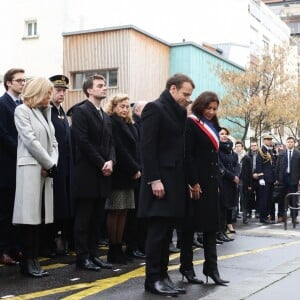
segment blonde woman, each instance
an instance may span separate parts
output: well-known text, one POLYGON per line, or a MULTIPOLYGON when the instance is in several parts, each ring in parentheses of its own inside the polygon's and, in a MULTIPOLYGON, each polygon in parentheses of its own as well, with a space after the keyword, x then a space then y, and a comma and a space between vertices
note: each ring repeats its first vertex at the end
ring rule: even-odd
POLYGON ((58 159, 58 146, 54 134, 54 128, 51 122, 51 109, 49 105, 53 87, 52 83, 47 78, 35 78, 26 83, 23 92, 23 104, 18 106, 15 111, 15 123, 18 133, 17 163, 16 176, 16 190, 13 217, 13 224, 19 225, 22 239, 21 244, 23 256, 20 266, 23 274, 33 277, 40 277, 47 276, 48 272, 41 269, 38 259, 39 243, 39 228, 42 223, 53 223, 53 177, 56 172, 56 166, 58 159))
POLYGON ((138 134, 133 122, 129 99, 128 95, 121 94, 114 97, 108 102, 105 110, 110 115, 116 154, 116 163, 112 177, 112 193, 106 202, 105 209, 107 209, 107 229, 110 242, 109 245, 109 250, 107 258, 109 262, 113 263, 126 264, 128 260, 122 250, 122 240, 126 219, 127 209, 135 209, 134 200, 134 185, 136 180, 141 177, 140 167, 137 156, 137 148, 138 134))

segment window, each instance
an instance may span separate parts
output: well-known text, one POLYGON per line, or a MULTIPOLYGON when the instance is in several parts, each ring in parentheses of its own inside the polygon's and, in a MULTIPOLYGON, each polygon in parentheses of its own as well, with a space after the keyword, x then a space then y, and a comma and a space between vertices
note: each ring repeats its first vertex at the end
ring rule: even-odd
POLYGON ((27 20, 29 21, 25 21, 25 37, 31 38, 33 37, 37 37, 37 21, 35 20, 27 20))
POLYGON ((110 88, 116 88, 118 84, 118 73, 117 69, 110 69, 106 70, 94 70, 83 72, 74 72, 72 78, 73 76, 73 89, 82 89, 82 85, 84 80, 88 77, 94 75, 102 75, 106 79, 107 87, 110 88))

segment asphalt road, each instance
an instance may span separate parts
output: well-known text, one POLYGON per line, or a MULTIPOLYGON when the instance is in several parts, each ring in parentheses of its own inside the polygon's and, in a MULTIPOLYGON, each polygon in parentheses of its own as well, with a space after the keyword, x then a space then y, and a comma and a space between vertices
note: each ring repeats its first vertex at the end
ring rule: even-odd
MULTIPOLYGON (((236 240, 218 246, 219 268, 222 278, 230 280, 229 287, 215 286, 210 279, 208 284, 198 285, 191 285, 181 280, 181 276, 178 271, 179 263, 179 254, 170 254, 170 264, 169 268, 171 278, 180 285, 186 287, 188 294, 177 297, 184 299, 236 300, 241 299, 258 300, 262 299, 266 300, 270 299, 274 300, 286 298, 290 300, 300 299, 300 224, 294 230, 289 221, 288 230, 284 231, 283 224, 277 224, 262 226, 255 218, 247 225, 243 225, 239 219, 235 227, 237 233, 232 235, 236 240)), ((92 299, 125 300, 148 300, 165 298, 144 292, 143 286, 144 280, 144 268, 143 261, 136 260, 126 266, 114 266, 113 270, 101 270, 101 272, 88 272, 75 269, 75 256, 72 255, 53 259, 41 259, 41 264, 50 272, 50 276, 40 279, 36 279, 24 277, 19 273, 18 266, 0 266, 0 299, 92 299)), ((202 274, 203 254, 203 249, 195 249, 194 258, 195 269, 198 277, 205 279, 202 274)), ((108 249, 101 248, 104 256, 108 249)))

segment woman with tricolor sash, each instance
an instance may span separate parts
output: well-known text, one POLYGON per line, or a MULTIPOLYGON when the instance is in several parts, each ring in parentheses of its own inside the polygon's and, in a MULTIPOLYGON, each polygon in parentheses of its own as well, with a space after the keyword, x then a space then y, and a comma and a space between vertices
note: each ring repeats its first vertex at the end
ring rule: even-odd
POLYGON ((213 92, 206 91, 199 95, 194 102, 191 109, 192 113, 187 119, 185 145, 186 157, 187 179, 190 191, 189 208, 193 217, 189 217, 183 228, 182 244, 180 260, 181 264, 180 271, 185 278, 191 283, 198 284, 204 282, 196 277, 193 266, 193 256, 192 245, 194 232, 203 232, 203 243, 205 260, 203 266, 203 273, 206 277, 206 283, 209 276, 217 285, 226 285, 229 281, 223 280, 219 274, 217 262, 216 237, 216 233, 219 229, 219 168, 218 161, 219 139, 218 131, 220 127, 216 113, 219 106, 219 100, 217 95, 213 92))

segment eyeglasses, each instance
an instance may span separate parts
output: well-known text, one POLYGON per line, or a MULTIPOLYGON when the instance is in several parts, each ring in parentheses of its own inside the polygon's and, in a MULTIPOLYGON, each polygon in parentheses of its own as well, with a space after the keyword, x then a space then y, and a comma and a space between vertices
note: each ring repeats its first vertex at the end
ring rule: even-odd
POLYGON ((26 80, 27 79, 14 79, 11 81, 15 81, 19 83, 23 83, 24 82, 25 84, 26 80))

